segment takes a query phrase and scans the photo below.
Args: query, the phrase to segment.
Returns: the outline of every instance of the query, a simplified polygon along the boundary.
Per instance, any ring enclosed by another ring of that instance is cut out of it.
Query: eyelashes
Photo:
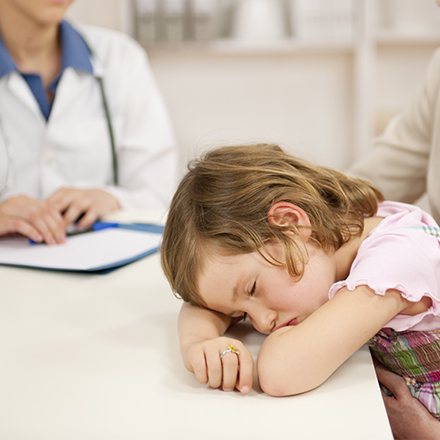
[[[249,296],[254,296],[256,289],[256,281],[254,281],[254,282],[251,289],[249,293]]]
[[[247,295],[251,297],[255,295],[256,289],[256,281],[254,281],[251,288],[249,292],[247,292]],[[248,316],[248,314],[247,313],[243,313],[242,315],[235,319],[238,319],[238,321],[242,321],[243,322],[247,320]]]
[[[254,281],[254,282],[251,289],[248,293],[249,296],[254,296],[256,291],[256,281]],[[247,313],[244,313],[242,317],[242,321],[246,321],[247,317],[248,317]]]

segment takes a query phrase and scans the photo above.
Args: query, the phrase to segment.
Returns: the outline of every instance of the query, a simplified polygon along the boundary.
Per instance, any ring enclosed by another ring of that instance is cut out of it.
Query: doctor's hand
[[[207,384],[212,388],[220,388],[226,391],[233,391],[235,388],[245,394],[252,388],[253,376],[253,357],[241,341],[226,337],[218,337],[213,339],[209,339],[193,343],[181,349],[186,368],[194,374],[199,383]],[[228,349],[231,343],[239,352]]]
[[[38,230],[31,225],[31,224],[20,218],[9,215],[8,214],[0,213],[0,236],[17,234],[25,236],[34,241],[38,242],[42,241],[42,237]]]
[[[78,220],[77,226],[81,229],[89,227],[98,219],[107,214],[120,208],[119,202],[112,194],[100,189],[86,189],[60,188],[51,195],[47,201],[63,218],[66,227]]]
[[[376,365],[376,372],[379,382],[387,388],[394,396],[389,396],[382,391],[382,395],[392,430],[395,440],[440,440],[440,422],[430,414],[426,408],[415,398],[411,394],[404,380],[399,376],[387,370],[380,365]]]
[[[61,215],[46,202],[22,195],[12,197],[0,202],[0,235],[13,234],[17,233],[25,236],[36,242],[44,242],[51,244],[63,243],[65,240],[65,227]]]

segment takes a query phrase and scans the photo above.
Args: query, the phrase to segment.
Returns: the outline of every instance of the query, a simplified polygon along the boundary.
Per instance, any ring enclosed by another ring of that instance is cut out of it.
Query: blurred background
[[[81,23],[108,27],[132,35],[146,50],[170,112],[180,146],[180,173],[184,172],[188,160],[211,147],[239,142],[267,141],[280,143],[294,153],[320,164],[343,169],[371,148],[373,138],[382,131],[388,120],[405,105],[418,90],[429,60],[440,42],[440,9],[434,0],[77,0],[68,14],[72,20]]]

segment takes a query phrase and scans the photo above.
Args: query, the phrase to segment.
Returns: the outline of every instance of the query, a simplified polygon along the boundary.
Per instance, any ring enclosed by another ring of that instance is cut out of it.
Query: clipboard
[[[57,245],[33,244],[27,239],[23,237],[8,237],[0,238],[0,265],[71,272],[104,273],[131,263],[154,253],[158,251],[162,235],[163,226],[150,224],[131,224],[98,222],[90,230],[68,236],[65,243]]]

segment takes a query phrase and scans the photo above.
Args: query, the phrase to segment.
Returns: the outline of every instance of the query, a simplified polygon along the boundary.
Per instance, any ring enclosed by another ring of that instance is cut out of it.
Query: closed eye
[[[256,289],[256,281],[254,281],[254,282],[251,289],[249,293],[249,296],[254,296]]]
[[[248,293],[249,296],[254,296],[256,289],[256,282],[255,280],[251,288],[251,289]],[[247,313],[245,313],[240,317],[240,321],[246,321],[247,317]]]

